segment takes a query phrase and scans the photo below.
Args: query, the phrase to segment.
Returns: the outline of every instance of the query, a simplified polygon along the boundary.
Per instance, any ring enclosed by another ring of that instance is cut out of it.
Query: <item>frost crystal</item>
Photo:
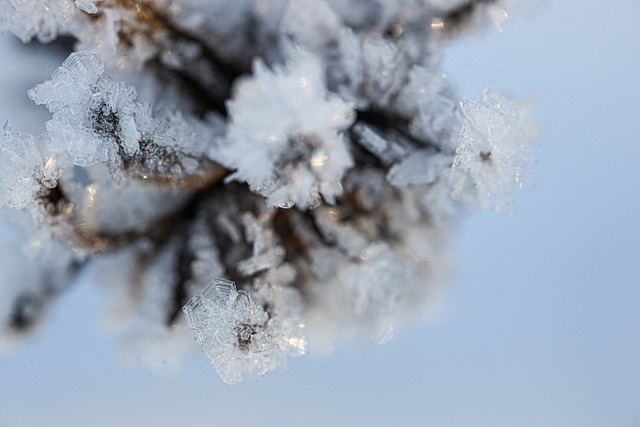
[[[255,304],[250,294],[242,290],[236,290],[235,282],[214,278],[200,294],[196,294],[183,308],[189,326],[195,331],[197,340],[221,378],[228,384],[240,384],[246,375],[262,375],[285,364],[284,354],[304,354],[305,340],[300,336],[285,336],[277,325],[270,321],[269,316],[263,309]]]
[[[463,122],[452,168],[453,194],[456,198],[476,198],[483,208],[491,208],[496,211],[513,210],[513,204],[509,196],[510,189],[514,184],[522,187],[531,159],[531,151],[525,135],[516,105],[505,98],[487,90],[477,103],[466,99],[461,102],[460,107]]]
[[[125,168],[127,173],[148,179],[152,178],[177,180],[186,175],[198,174],[201,163],[196,157],[210,146],[203,143],[208,139],[213,139],[215,133],[199,124],[188,120],[178,113],[167,112],[161,119],[154,119],[148,105],[135,101],[137,94],[135,88],[113,80],[104,74],[104,65],[95,55],[82,51],[70,55],[53,75],[51,80],[37,86],[29,92],[29,96],[37,104],[44,104],[54,116],[47,124],[49,138],[59,151],[66,151],[75,165],[86,167],[99,163],[109,166],[112,171]]]
[[[0,179],[0,191],[3,195],[4,202],[11,207],[22,208],[29,204],[38,193],[42,187],[49,188],[54,188],[63,165],[64,161],[51,145],[47,138],[43,136],[39,137],[12,131],[10,124],[6,122],[4,129],[4,135],[0,145],[0,152],[6,158],[10,159]]]
[[[232,100],[227,105],[231,119],[224,146],[219,153],[225,165],[236,170],[230,178],[248,183],[252,188],[267,197],[269,205],[287,208],[297,205],[301,209],[317,206],[321,195],[329,203],[333,203],[342,191],[340,179],[353,162],[346,145],[342,131],[350,126],[354,118],[353,107],[338,96],[328,93],[325,85],[321,63],[312,55],[295,51],[287,65],[270,70],[259,60],[254,64],[254,77],[242,81],[236,86]]]
[[[30,41],[35,35],[41,42],[46,43],[55,39],[60,28],[78,12],[71,0],[23,0],[15,1],[4,0],[0,5],[0,23],[6,21],[10,30],[24,42]],[[86,4],[86,0],[82,1]]]

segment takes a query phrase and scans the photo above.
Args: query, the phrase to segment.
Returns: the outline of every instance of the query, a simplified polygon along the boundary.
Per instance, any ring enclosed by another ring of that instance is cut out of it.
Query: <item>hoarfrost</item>
[[[212,147],[209,142],[220,132],[215,125],[210,128],[194,119],[184,117],[181,113],[168,110],[158,119],[154,118],[148,104],[136,102],[137,93],[134,87],[113,80],[105,74],[104,64],[94,55],[80,50],[70,55],[53,75],[51,80],[37,86],[29,92],[29,96],[37,104],[44,104],[54,116],[47,124],[48,137],[58,151],[66,151],[75,165],[86,167],[99,163],[105,164],[115,173],[120,170],[142,179],[169,177],[176,182],[185,176],[198,174],[201,161],[197,158]]]
[[[22,208],[31,203],[42,187],[49,188],[55,188],[57,180],[65,164],[65,160],[45,136],[35,137],[31,135],[12,131],[11,126],[8,121],[4,128],[4,134],[0,146],[0,151],[5,160],[2,164],[5,168],[3,174],[0,178],[0,190],[3,195],[3,200],[9,207]]]
[[[116,293],[117,319],[123,323],[122,346],[129,357],[157,367],[165,360],[178,363],[180,353],[192,348],[182,310],[202,349],[225,382],[233,383],[286,366],[286,357],[304,354],[310,344],[317,349],[331,348],[339,339],[370,335],[378,344],[388,341],[398,321],[422,306],[443,268],[445,237],[454,219],[477,206],[497,210],[511,210],[510,187],[525,182],[532,154],[515,104],[489,91],[477,102],[454,100],[449,80],[437,67],[440,44],[494,5],[485,2],[400,0],[306,0],[240,1],[0,0],[0,26],[24,40],[47,42],[65,34],[76,40],[75,50],[48,80],[29,91],[29,97],[52,112],[44,135],[29,135],[5,126],[0,143],[0,213],[21,232],[20,257],[36,285],[5,291],[0,310],[3,330],[25,331],[37,324],[52,296],[62,291],[84,264],[102,267],[96,279]]]
[[[225,144],[218,153],[225,166],[235,170],[229,179],[247,182],[252,189],[267,197],[268,203],[273,206],[286,207],[296,206],[301,209],[318,206],[320,195],[330,204],[342,193],[340,178],[354,163],[345,143],[343,131],[352,124],[354,117],[353,107],[338,96],[328,93],[325,86],[321,62],[312,55],[297,50],[285,66],[275,66],[270,70],[260,59],[254,63],[253,77],[245,79],[235,86],[233,98],[226,104],[230,114],[230,123],[226,136]]]
[[[40,42],[45,43],[50,42],[56,38],[63,24],[72,19],[77,12],[76,8],[71,0],[31,0],[13,1],[5,0],[0,3],[0,24],[4,24],[12,32],[25,43],[29,41],[36,36]]]
[[[530,168],[532,156],[530,147],[516,105],[507,99],[487,89],[476,103],[465,98],[460,104],[460,111],[463,121],[451,173],[451,177],[453,189],[452,194],[455,198],[464,199],[473,198],[484,208],[490,208],[496,211],[512,211],[514,206],[509,194],[513,185],[523,186]]]
[[[197,340],[221,378],[228,384],[237,384],[243,381],[245,376],[263,375],[285,364],[285,354],[304,354],[305,345],[304,336],[290,336],[291,328],[283,328],[275,322],[269,322],[269,315],[254,302],[250,294],[242,290],[237,290],[234,282],[216,278],[211,281],[200,294],[196,294],[183,308],[189,325],[195,332]],[[280,289],[276,298],[269,298],[278,306],[287,299]],[[292,317],[282,313],[287,321]]]

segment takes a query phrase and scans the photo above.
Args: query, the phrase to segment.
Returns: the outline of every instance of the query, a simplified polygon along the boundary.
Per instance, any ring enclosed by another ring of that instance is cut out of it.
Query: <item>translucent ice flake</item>
[[[75,2],[76,6],[85,12],[90,14],[94,14],[98,12],[98,8],[95,3],[100,1],[102,0],[75,0]]]
[[[466,99],[461,102],[459,109],[462,120],[462,129],[459,136],[450,178],[453,189],[452,195],[456,198],[471,202],[475,201],[485,208],[491,208],[496,211],[513,210],[513,205],[509,192],[513,184],[523,186],[523,176],[528,174],[532,157],[531,148],[522,126],[516,105],[505,98],[487,90],[478,102],[473,102]]]
[[[284,248],[277,243],[274,230],[269,227],[268,223],[271,219],[270,215],[265,215],[261,221],[256,220],[250,213],[244,213],[242,220],[245,230],[246,240],[253,244],[252,256],[239,262],[238,267],[238,271],[245,276],[249,276],[261,271],[278,267],[284,260],[286,253]]]
[[[286,364],[285,355],[304,354],[305,340],[288,321],[292,320],[297,321],[297,316],[292,316],[291,310],[300,310],[299,296],[279,288],[267,289],[258,293],[260,299],[269,299],[273,315],[271,319],[265,310],[254,302],[250,294],[242,290],[237,290],[234,282],[215,277],[206,287],[203,292],[194,296],[183,308],[188,324],[196,332],[196,339],[222,379],[229,384],[240,384],[246,376],[262,375]]]
[[[267,313],[255,304],[247,292],[237,290],[234,282],[216,278],[209,283],[202,293],[194,296],[183,308],[186,317],[190,327],[196,332],[196,339],[222,379],[229,384],[241,383],[245,374],[267,373],[261,364],[263,357],[259,354],[271,349],[270,338],[264,329],[268,317]]]
[[[301,210],[317,205],[320,195],[331,204],[342,191],[340,179],[353,162],[344,140],[343,131],[350,126],[355,116],[352,106],[337,96],[327,92],[324,80],[324,70],[319,60],[312,55],[296,51],[287,65],[269,69],[260,61],[255,62],[253,77],[245,79],[235,86],[234,95],[227,105],[230,115],[230,123],[226,137],[226,142],[218,154],[224,165],[236,171],[230,179],[247,182],[252,189],[267,197],[270,205],[288,207],[297,205]]]
[[[270,280],[268,283],[259,283],[255,293],[257,302],[268,308],[269,314],[268,327],[274,344],[287,356],[300,356],[306,354],[307,342],[304,332],[305,326],[303,315],[304,304],[300,293],[294,288],[276,285]],[[273,276],[278,277],[287,276],[286,268],[280,268]]]
[[[64,158],[51,145],[47,137],[43,135],[36,137],[29,134],[12,131],[8,122],[4,129],[4,134],[0,142],[0,164],[4,173],[0,176],[0,191],[3,201],[9,206],[16,208],[22,208],[35,201],[40,193],[56,187],[58,179],[63,168],[67,163]]]

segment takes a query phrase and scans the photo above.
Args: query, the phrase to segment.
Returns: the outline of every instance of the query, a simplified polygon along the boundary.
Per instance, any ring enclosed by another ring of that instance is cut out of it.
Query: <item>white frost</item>
[[[338,96],[328,92],[325,85],[322,64],[315,56],[296,50],[286,65],[269,68],[260,60],[255,61],[252,77],[245,79],[236,85],[233,97],[227,104],[230,116],[230,122],[224,146],[217,152],[224,164],[235,171],[231,179],[247,182],[254,190],[267,197],[270,205],[284,207],[296,206],[301,209],[316,206],[321,196],[330,204],[342,193],[341,178],[353,164],[352,158],[346,146],[342,132],[350,126],[354,118],[353,107]]]

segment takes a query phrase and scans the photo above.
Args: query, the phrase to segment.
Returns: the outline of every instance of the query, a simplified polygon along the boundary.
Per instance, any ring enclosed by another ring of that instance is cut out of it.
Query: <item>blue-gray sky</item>
[[[535,188],[516,196],[519,212],[512,216],[479,213],[465,220],[455,236],[453,254],[458,267],[436,315],[400,329],[393,340],[384,347],[341,347],[330,357],[293,360],[287,374],[276,373],[235,388],[223,384],[199,354],[186,360],[183,372],[171,377],[156,376],[143,369],[119,368],[113,338],[101,332],[100,325],[105,307],[104,294],[89,286],[78,286],[60,300],[40,337],[12,353],[0,357],[0,426],[117,426],[236,425],[383,426],[394,425],[455,426],[640,426],[640,281],[636,270],[640,255],[640,193],[638,189],[640,149],[637,125],[640,115],[640,26],[640,3],[632,0],[587,3],[574,0],[533,4],[514,12],[503,28],[456,41],[447,51],[444,67],[459,95],[475,98],[485,86],[532,105],[531,115],[539,126]],[[44,61],[33,64],[4,62],[0,90],[0,121],[17,111],[16,92],[28,89],[6,84],[7,74],[37,83],[52,73]],[[46,115],[34,123],[17,117],[14,128],[38,131]]]

